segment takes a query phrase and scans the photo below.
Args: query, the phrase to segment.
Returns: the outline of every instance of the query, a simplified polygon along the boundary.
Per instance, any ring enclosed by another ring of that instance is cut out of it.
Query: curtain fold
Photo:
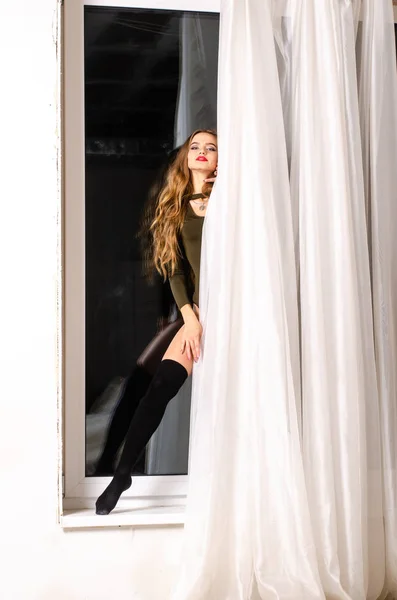
[[[362,29],[357,48],[361,130],[368,236],[370,251],[375,347],[377,363],[383,468],[383,513],[386,541],[386,581],[385,590],[397,596],[397,475],[396,471],[397,453],[397,204],[396,200],[397,188],[397,93],[395,37],[393,7],[391,3],[384,0],[375,3],[370,0],[363,0]]]
[[[292,156],[291,195],[299,205],[299,242],[303,415],[303,451],[307,489],[322,582],[326,596],[341,598],[377,598],[382,591],[384,578],[381,467],[378,398],[375,364],[369,267],[356,76],[354,12],[352,2],[300,0],[292,2],[293,44]]]
[[[396,593],[397,536],[396,471],[397,231],[397,80],[390,0],[222,0],[218,92],[219,172],[207,213],[203,235],[200,310],[204,328],[203,357],[194,370],[189,475],[189,490],[181,574],[173,595],[173,600],[228,600],[293,599],[372,600]]]
[[[219,175],[205,221],[200,288],[200,313],[204,323],[203,360],[195,370],[193,385],[193,420],[191,442],[190,482],[183,575],[173,598],[188,600],[203,598],[239,600],[264,597],[303,600],[322,598],[306,497],[297,417],[300,400],[297,296],[291,208],[284,127],[270,6],[268,2],[223,3],[221,18],[219,83]]]

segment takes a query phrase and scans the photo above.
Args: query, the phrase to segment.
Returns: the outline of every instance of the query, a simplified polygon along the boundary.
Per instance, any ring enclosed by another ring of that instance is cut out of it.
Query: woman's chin
[[[213,173],[215,169],[215,168],[211,170],[206,166],[202,165],[204,166],[196,166],[192,168],[191,169],[192,172],[195,172],[201,175],[205,178],[210,177]]]

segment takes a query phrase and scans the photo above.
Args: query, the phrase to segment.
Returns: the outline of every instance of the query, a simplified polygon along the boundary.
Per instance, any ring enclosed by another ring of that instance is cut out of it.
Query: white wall
[[[55,105],[56,53],[53,36],[56,8],[55,0],[2,0],[0,4],[0,322],[0,482],[0,600],[166,600],[177,572],[182,536],[182,528],[71,531],[65,534],[56,523],[57,493],[56,374],[56,308],[55,285],[57,258],[57,220],[56,109]]]
[[[56,9],[56,0],[3,0],[0,4],[0,338],[0,476],[0,600],[166,600],[177,571],[182,535],[182,528],[93,530],[63,532],[57,525],[56,338],[57,196],[56,134],[56,49],[53,38]]]

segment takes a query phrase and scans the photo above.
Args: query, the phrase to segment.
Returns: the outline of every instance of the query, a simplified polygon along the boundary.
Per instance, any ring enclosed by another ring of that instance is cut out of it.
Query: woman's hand
[[[216,180],[217,172],[217,168],[214,172],[214,177],[210,178],[204,180],[205,183],[214,183]]]
[[[196,310],[198,316],[198,309],[193,309],[189,306],[187,311],[182,309],[182,313],[185,323],[183,327],[182,336],[181,353],[186,353],[187,359],[197,362],[200,356],[200,344],[202,333],[202,327],[196,315]]]

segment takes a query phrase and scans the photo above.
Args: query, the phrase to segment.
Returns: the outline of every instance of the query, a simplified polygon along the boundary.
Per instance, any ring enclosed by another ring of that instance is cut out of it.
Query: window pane
[[[168,160],[170,152],[181,144],[195,128],[216,128],[216,92],[219,15],[174,11],[85,7],[85,136],[86,164],[86,475],[92,475],[111,421],[113,426],[107,457],[98,475],[111,472],[111,458],[122,439],[124,425],[129,422],[133,406],[132,397],[120,404],[124,387],[138,380],[134,367],[138,357],[155,335],[160,322],[176,316],[169,287],[157,277],[150,284],[143,272],[141,245],[137,237],[144,207]],[[169,406],[164,420],[133,471],[137,474],[185,474],[187,469],[190,401],[190,381]],[[139,381],[133,397],[140,395],[146,383]]]

